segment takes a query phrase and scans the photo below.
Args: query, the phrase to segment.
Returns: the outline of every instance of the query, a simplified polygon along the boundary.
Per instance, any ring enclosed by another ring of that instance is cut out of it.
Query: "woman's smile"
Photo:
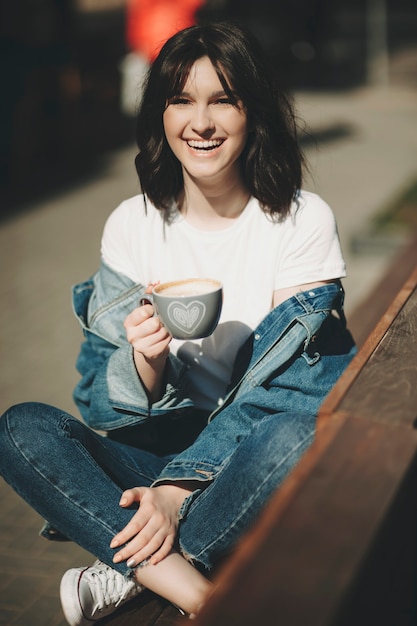
[[[187,144],[188,144],[190,148],[206,152],[210,152],[214,150],[224,143],[224,139],[220,139],[218,140],[203,140],[205,141],[197,140],[187,140]]]

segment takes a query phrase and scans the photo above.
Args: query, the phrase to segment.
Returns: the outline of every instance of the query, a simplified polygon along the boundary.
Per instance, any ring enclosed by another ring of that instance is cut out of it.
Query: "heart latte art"
[[[192,334],[195,330],[205,314],[206,310],[204,303],[196,301],[193,301],[188,304],[185,304],[179,301],[172,301],[168,307],[167,312],[168,316],[172,323],[188,334]]]

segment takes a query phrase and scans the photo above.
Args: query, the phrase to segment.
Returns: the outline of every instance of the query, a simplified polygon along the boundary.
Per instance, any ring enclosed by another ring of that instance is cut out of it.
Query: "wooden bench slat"
[[[413,428],[417,415],[417,291],[414,291],[401,310],[391,326],[389,334],[384,336],[368,363],[356,380],[349,393],[342,400],[339,406],[340,411],[357,412],[362,416],[371,419],[376,419],[388,422],[401,422]]]
[[[354,402],[356,409],[363,415],[380,416],[382,404],[380,393],[390,394],[389,411],[387,406],[386,419],[395,419],[396,411],[392,411],[393,403],[401,407],[402,419],[411,425],[416,416],[417,364],[417,267],[402,287],[393,301],[360,350],[329,394],[319,410],[319,423],[342,408],[342,401],[344,410],[351,410]],[[408,400],[402,397],[403,389],[398,390],[396,378],[402,365],[406,365],[401,383],[408,394]],[[374,401],[370,400],[368,389],[371,379]],[[389,374],[391,377],[391,384],[387,386]],[[375,403],[379,404],[375,411]],[[391,366],[387,367],[388,359]],[[362,380],[357,380],[360,375]]]

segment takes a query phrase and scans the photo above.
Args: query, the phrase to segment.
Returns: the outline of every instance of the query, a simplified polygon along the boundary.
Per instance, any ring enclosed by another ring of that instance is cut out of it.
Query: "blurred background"
[[[250,28],[263,44],[274,63],[282,82],[292,89],[325,90],[343,90],[362,85],[388,85],[391,64],[416,45],[417,21],[415,0],[259,0],[255,3],[250,0],[139,1],[135,3],[124,0],[1,0],[0,33],[2,92],[0,103],[0,172],[3,212],[36,194],[70,182],[72,178],[85,174],[93,158],[132,139],[132,125],[123,113],[120,103],[123,78],[123,61],[142,36],[143,41],[155,22],[171,21],[171,28],[183,25],[177,15],[186,10],[197,19],[224,18],[236,19]],[[141,7],[132,18],[134,4]],[[130,21],[127,15],[128,6],[131,12]]]
[[[134,165],[134,112],[140,92],[140,81],[157,48],[169,31],[200,19],[232,18],[248,26],[263,44],[282,83],[294,92],[301,128],[300,139],[310,166],[304,186],[322,195],[335,211],[348,271],[345,281],[347,319],[372,291],[417,227],[417,9],[415,0],[107,0],[0,0],[0,61],[2,85],[0,101],[0,353],[0,414],[14,403],[30,400],[50,403],[77,415],[71,396],[78,377],[74,367],[82,336],[71,309],[71,286],[86,279],[99,267],[101,230],[108,215],[124,199],[139,191]],[[4,482],[0,481],[2,512],[0,516],[0,625],[64,626],[58,598],[59,578],[68,566],[89,564],[92,557],[68,543],[52,546],[36,537],[42,520],[24,504]]]

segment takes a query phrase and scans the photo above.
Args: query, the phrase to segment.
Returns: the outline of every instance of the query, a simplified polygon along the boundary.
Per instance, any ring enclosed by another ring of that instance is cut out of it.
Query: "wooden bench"
[[[362,348],[321,407],[315,441],[268,505],[255,527],[244,537],[236,551],[216,577],[216,591],[195,621],[196,626],[398,626],[416,626],[417,617],[417,432],[413,426],[417,417],[417,243],[416,239],[399,256],[366,304],[353,315],[349,325]],[[121,626],[167,626],[185,621],[171,605],[147,592],[103,623]],[[402,281],[402,287],[375,327],[368,310],[373,307],[377,316]],[[406,280],[411,264],[416,268]]]

